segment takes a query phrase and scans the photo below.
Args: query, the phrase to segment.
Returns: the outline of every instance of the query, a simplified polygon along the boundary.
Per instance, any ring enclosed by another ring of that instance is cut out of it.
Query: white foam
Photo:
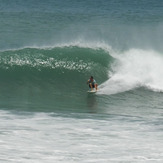
[[[163,91],[163,56],[159,53],[152,50],[131,49],[121,54],[117,54],[113,56],[118,60],[112,65],[112,73],[110,73],[110,77],[109,80],[104,83],[100,86],[101,88],[99,93],[106,94],[113,94],[130,90],[141,86],[146,87],[153,90],[154,91]]]
[[[163,146],[159,145],[163,142],[162,137],[161,122],[158,123],[158,116],[151,118],[147,114],[145,118],[129,116],[120,116],[108,117],[104,119],[94,119],[95,115],[89,116],[84,113],[83,118],[74,118],[83,115],[75,114],[72,116],[60,116],[59,114],[41,113],[33,113],[15,112],[15,114],[5,111],[0,111],[0,141],[1,145],[0,152],[0,162],[17,162],[21,163],[30,162],[42,163],[61,162],[65,163],[70,162],[88,163],[89,162],[141,162],[145,160],[154,162],[163,161]],[[157,122],[157,126],[153,125]],[[151,112],[150,116],[152,116]]]

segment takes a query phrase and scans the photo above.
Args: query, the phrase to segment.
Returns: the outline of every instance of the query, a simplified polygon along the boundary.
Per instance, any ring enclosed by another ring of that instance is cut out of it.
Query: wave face
[[[13,106],[13,100],[17,103],[21,103],[21,107],[27,103],[34,103],[38,102],[40,106],[50,102],[54,103],[50,105],[58,107],[57,103],[61,104],[62,98],[61,97],[67,96],[71,96],[75,97],[82,94],[82,92],[86,92],[88,88],[86,84],[87,80],[92,74],[100,84],[108,79],[108,69],[113,59],[109,54],[109,53],[101,48],[97,48],[97,49],[85,47],[73,46],[59,46],[61,47],[43,48],[25,48],[14,50],[0,51],[0,71],[1,75],[0,84],[0,89],[4,93],[0,95],[2,100],[1,105],[4,101],[4,104],[10,101]],[[41,101],[44,101],[42,105]],[[61,98],[60,100],[57,98]]]
[[[70,46],[63,46],[40,48],[33,48],[31,47],[14,50],[8,50],[0,52],[0,71],[1,75],[0,84],[0,88],[1,92],[3,92],[0,96],[1,100],[0,104],[2,108],[10,108],[33,110],[40,110],[42,107],[44,111],[48,110],[48,107],[54,110],[55,109],[77,109],[84,102],[83,108],[85,108],[85,94],[88,89],[88,85],[86,83],[89,77],[93,75],[99,84],[107,80],[108,78],[108,71],[109,67],[114,60],[109,53],[109,52],[101,48],[86,47],[78,46]],[[72,105],[75,101],[75,107]]]
[[[55,81],[58,80],[62,80],[61,85],[72,80],[77,83],[82,84],[78,78],[79,77],[86,78],[93,74],[99,79],[105,80],[107,77],[107,73],[109,64],[112,60],[112,57],[108,55],[108,53],[101,49],[82,48],[75,46],[70,46],[68,47],[64,47],[46,48],[42,49],[36,48],[25,48],[17,50],[12,50],[4,51],[0,53],[0,65],[1,79],[2,81],[6,79],[11,80],[20,80],[31,78],[31,80],[38,80],[39,82],[43,82],[50,79]]]

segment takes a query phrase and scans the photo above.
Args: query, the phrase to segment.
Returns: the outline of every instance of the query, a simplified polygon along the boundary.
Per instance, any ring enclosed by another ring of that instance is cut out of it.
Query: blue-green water
[[[0,93],[0,143],[1,147],[0,152],[0,162],[40,162],[86,162],[84,163],[93,162],[161,162],[163,161],[163,130],[162,126],[163,122],[163,48],[163,1],[159,0],[88,0],[84,1],[66,0],[33,0],[0,0]],[[92,74],[99,84],[99,91],[95,94],[87,94],[88,86],[86,82]]]

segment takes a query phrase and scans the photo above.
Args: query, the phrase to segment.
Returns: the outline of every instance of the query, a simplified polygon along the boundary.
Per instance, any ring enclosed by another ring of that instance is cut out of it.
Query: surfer
[[[87,84],[89,84],[89,89],[90,87],[92,92],[93,88],[95,88],[97,92],[97,86],[98,86],[94,78],[93,77],[92,75],[89,80],[88,79]]]

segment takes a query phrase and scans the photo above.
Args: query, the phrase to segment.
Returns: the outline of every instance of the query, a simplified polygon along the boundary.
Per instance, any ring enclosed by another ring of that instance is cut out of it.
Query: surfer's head
[[[93,76],[92,77],[91,75],[90,80],[93,81]]]

